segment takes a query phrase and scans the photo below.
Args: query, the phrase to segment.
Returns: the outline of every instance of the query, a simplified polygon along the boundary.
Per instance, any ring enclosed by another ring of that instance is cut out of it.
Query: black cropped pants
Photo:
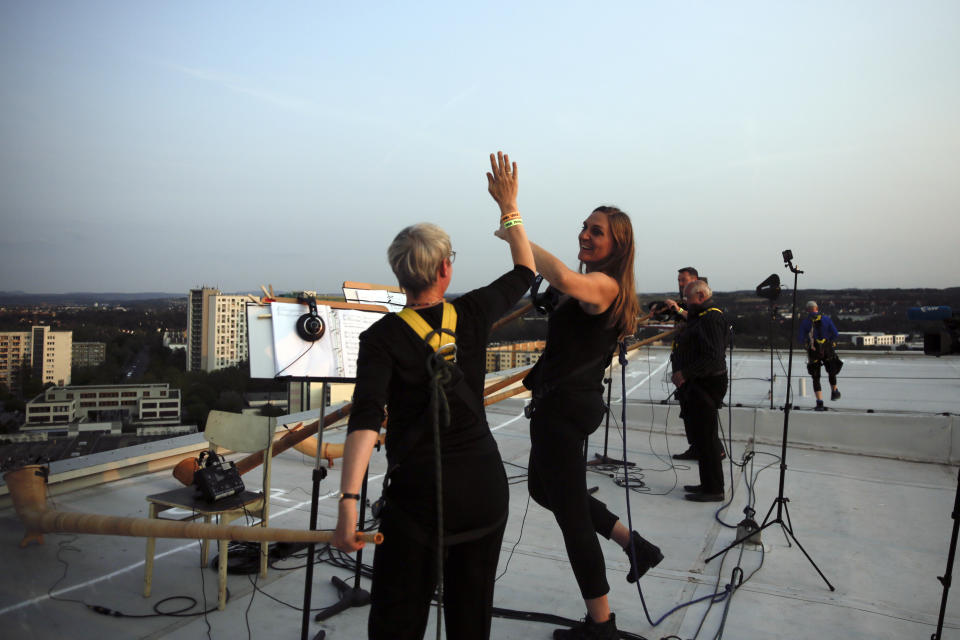
[[[597,393],[572,393],[556,392],[539,400],[531,421],[531,449],[528,468],[528,485],[530,496],[539,504],[552,512],[561,530],[568,557],[584,600],[604,596],[609,590],[605,569],[605,562],[597,534],[609,539],[618,518],[607,509],[605,504],[588,494],[583,454],[586,437],[599,427],[603,414],[602,396]]]

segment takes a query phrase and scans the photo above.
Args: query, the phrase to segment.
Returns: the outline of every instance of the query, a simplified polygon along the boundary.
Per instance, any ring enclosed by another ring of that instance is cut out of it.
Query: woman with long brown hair
[[[531,497],[554,514],[562,532],[567,553],[588,611],[584,621],[572,629],[556,629],[554,639],[618,638],[615,617],[608,607],[604,557],[596,534],[617,542],[629,556],[632,565],[626,580],[633,582],[664,558],[657,547],[623,525],[605,505],[587,492],[583,452],[585,439],[599,426],[604,412],[602,379],[618,341],[634,332],[639,308],[634,285],[634,235],[629,215],[614,206],[599,206],[588,216],[578,237],[580,270],[575,272],[542,247],[531,243],[538,272],[563,296],[548,320],[546,351],[523,383],[532,390],[531,449],[528,472],[528,486]]]

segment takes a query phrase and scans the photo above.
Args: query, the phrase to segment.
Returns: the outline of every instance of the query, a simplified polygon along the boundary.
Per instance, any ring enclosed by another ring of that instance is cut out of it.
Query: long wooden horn
[[[27,530],[19,546],[24,547],[32,541],[43,543],[42,534],[51,532],[148,537],[229,540],[259,542],[273,541],[315,543],[330,542],[333,532],[321,531],[197,523],[147,518],[135,518],[55,511],[46,507],[46,468],[40,465],[30,465],[5,473],[3,477],[9,489],[16,513]],[[384,539],[381,533],[357,533],[357,540],[379,544]]]
[[[306,440],[317,433],[317,421],[304,425],[298,425],[274,443],[273,450],[274,456],[292,447],[309,456],[316,456],[316,444],[311,444]],[[486,387],[483,393],[485,398],[484,405],[487,406],[521,393],[527,389],[520,387],[495,395],[495,393],[521,380],[533,366],[522,369]],[[236,462],[238,470],[242,475],[263,463],[263,452],[256,452]],[[324,417],[324,429],[349,415],[353,403],[348,403]],[[332,467],[332,460],[343,456],[342,444],[332,443],[324,443],[321,457],[326,459]],[[674,328],[637,342],[628,347],[628,352],[643,346],[674,335],[680,329]],[[181,475],[174,475],[185,484],[192,483],[192,473]],[[649,319],[651,314],[639,318],[640,322]],[[526,312],[528,307],[518,311]],[[302,447],[297,445],[303,443]]]

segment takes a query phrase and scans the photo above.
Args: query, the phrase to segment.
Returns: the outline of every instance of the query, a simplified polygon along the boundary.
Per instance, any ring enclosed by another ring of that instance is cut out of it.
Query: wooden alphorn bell
[[[16,513],[27,530],[19,546],[24,547],[32,541],[43,543],[43,533],[75,533],[140,537],[229,540],[256,542],[283,542],[324,543],[332,541],[333,532],[199,523],[146,518],[123,517],[59,511],[49,509],[46,500],[46,484],[47,468],[41,465],[30,465],[5,473],[3,477],[9,489]],[[357,540],[379,544],[383,539],[382,533],[357,533]]]

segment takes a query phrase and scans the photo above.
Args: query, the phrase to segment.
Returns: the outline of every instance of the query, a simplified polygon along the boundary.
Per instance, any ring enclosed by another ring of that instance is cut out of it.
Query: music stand
[[[309,529],[317,530],[320,482],[327,476],[321,463],[323,426],[330,382],[355,382],[356,358],[360,333],[388,311],[385,306],[324,301],[318,302],[313,295],[299,299],[277,298],[268,299],[270,312],[265,314],[263,305],[247,305],[247,321],[251,377],[270,377],[290,383],[299,383],[305,410],[310,408],[310,384],[318,382],[322,383],[320,415],[317,432],[317,449],[312,477],[311,503]],[[339,602],[323,611],[315,619],[321,620],[354,606],[369,604],[369,593],[360,587],[361,548],[356,555],[354,587],[350,587],[336,575],[331,579],[340,596]],[[315,544],[311,543],[308,548],[302,617],[301,640],[307,640],[312,591]],[[365,516],[366,480],[365,474],[359,516],[358,530],[362,528]],[[317,637],[325,637],[324,631]],[[309,310],[305,314],[304,304]]]

